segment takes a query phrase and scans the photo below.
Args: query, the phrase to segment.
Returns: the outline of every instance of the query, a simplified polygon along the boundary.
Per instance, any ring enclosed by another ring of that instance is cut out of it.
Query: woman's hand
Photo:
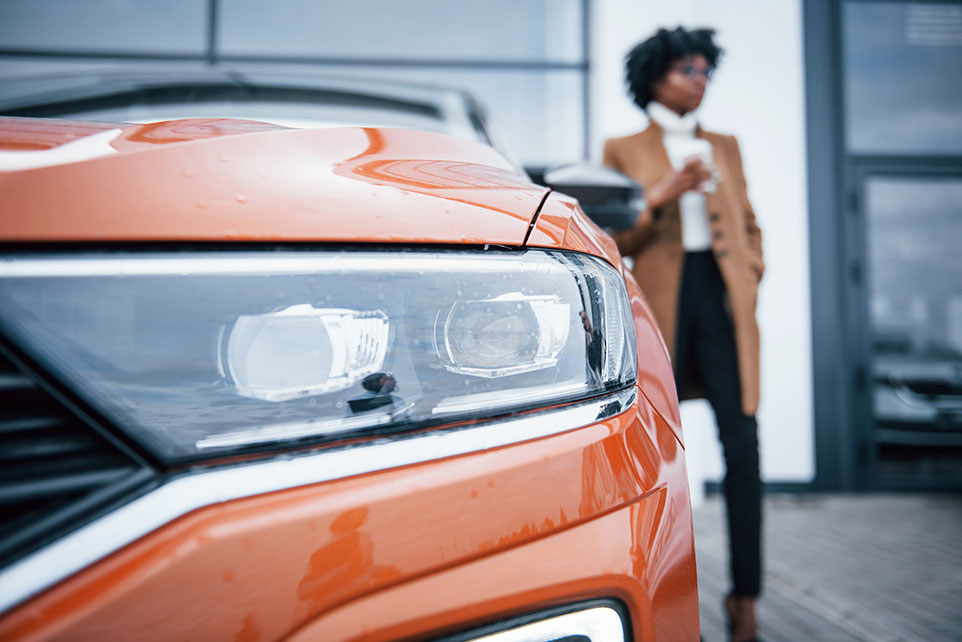
[[[677,199],[685,192],[699,190],[702,184],[712,179],[712,168],[696,156],[687,159],[681,169],[672,171],[650,188],[645,196],[649,206],[653,209],[659,208],[669,202]]]

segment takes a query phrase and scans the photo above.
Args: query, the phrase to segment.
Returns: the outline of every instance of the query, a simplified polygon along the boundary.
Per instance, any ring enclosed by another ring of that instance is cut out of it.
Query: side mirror
[[[637,220],[640,213],[645,207],[641,186],[618,172],[606,167],[588,164],[573,164],[540,171],[528,170],[534,181],[577,199],[585,213],[599,226],[608,230],[620,230],[633,226]]]

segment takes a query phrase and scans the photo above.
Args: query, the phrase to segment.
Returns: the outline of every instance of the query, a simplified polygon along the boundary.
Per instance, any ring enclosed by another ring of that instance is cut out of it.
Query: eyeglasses
[[[684,64],[682,65],[676,65],[673,70],[679,71],[685,75],[690,79],[695,80],[699,75],[704,76],[706,81],[710,80],[715,68],[710,67],[698,68],[691,64]]]

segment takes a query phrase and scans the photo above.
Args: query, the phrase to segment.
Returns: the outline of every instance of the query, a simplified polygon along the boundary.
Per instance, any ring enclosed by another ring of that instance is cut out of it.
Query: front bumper
[[[530,613],[589,599],[608,598],[625,605],[634,640],[695,640],[699,636],[693,542],[683,452],[673,432],[637,387],[613,397],[451,431],[435,431],[408,439],[193,473],[176,479],[12,566],[0,577],[5,605],[38,593],[0,617],[2,639],[120,638],[146,640],[237,639],[352,640],[432,639]]]

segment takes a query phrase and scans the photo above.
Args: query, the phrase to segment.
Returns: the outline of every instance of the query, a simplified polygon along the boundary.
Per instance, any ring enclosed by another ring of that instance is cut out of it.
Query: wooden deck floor
[[[935,641],[962,642],[962,495],[867,495],[851,496],[791,494],[766,497],[764,520],[764,595],[759,605],[760,637],[767,642],[857,642]],[[727,641],[720,600],[728,589],[725,524],[722,499],[717,496],[711,496],[694,512],[702,632],[705,642]]]

